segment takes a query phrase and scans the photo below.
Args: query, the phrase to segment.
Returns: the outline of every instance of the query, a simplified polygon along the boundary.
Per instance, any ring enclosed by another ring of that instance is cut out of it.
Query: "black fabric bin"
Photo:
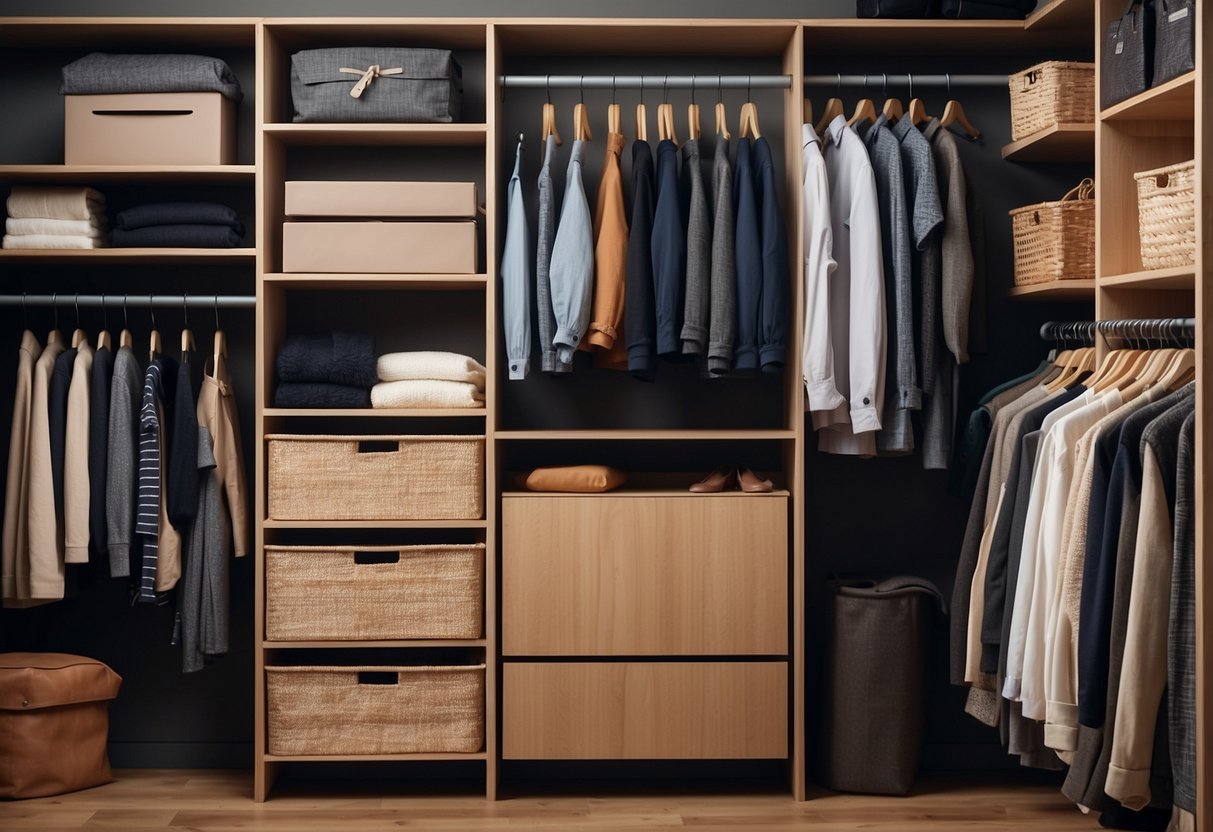
[[[835,583],[833,602],[833,633],[826,667],[821,752],[821,775],[824,786],[837,791],[877,794],[904,795],[911,790],[919,768],[923,742],[925,690],[929,660],[929,632],[935,609],[944,610],[943,596],[929,580],[912,577],[896,577],[878,583],[873,581],[851,581]]]

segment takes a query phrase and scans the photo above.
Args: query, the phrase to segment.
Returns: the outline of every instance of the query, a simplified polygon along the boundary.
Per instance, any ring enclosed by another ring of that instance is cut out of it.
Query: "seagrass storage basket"
[[[1091,63],[1066,61],[1047,61],[1009,77],[1012,140],[1016,141],[1059,124],[1095,124],[1095,65]]]
[[[1086,179],[1059,200],[1025,206],[1011,211],[1014,251],[1014,285],[1029,285],[1057,280],[1078,279],[1095,279],[1095,197],[1093,180]]]
[[[268,752],[274,755],[372,755],[418,753],[475,753],[484,745],[484,665],[464,666],[267,666]]]
[[[271,520],[393,520],[480,519],[484,509],[484,435],[399,435],[346,436],[277,434],[268,436],[268,513]]]
[[[1189,161],[1134,174],[1137,186],[1142,265],[1146,270],[1194,265],[1196,241],[1194,188],[1195,161]]]
[[[395,546],[265,546],[267,638],[273,640],[379,640],[479,638],[482,634],[484,555],[484,543]]]

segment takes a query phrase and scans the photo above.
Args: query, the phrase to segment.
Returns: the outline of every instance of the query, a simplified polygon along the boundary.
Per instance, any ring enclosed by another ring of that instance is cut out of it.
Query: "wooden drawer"
[[[616,495],[524,495],[503,497],[503,609],[503,654],[516,656],[673,655],[782,655],[787,653],[787,497],[780,495],[704,495],[666,496]]]
[[[562,663],[505,663],[503,683],[503,757],[507,759],[778,759],[787,757],[787,664],[783,662],[650,662]]]

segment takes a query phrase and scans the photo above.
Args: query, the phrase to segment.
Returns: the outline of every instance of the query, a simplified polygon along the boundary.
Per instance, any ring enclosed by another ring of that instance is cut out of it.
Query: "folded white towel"
[[[377,365],[379,378],[385,382],[406,380],[429,379],[471,383],[483,391],[487,369],[471,357],[457,353],[437,351],[414,351],[390,353],[380,356]]]
[[[6,234],[3,238],[2,245],[3,249],[91,249],[104,247],[105,243],[103,238],[84,235],[54,235],[40,234],[15,236]]]
[[[380,382],[371,389],[371,402],[373,408],[439,408],[484,407],[484,395],[476,385],[471,383],[427,379]]]
[[[55,235],[100,236],[109,229],[103,217],[93,220],[64,220],[44,218],[11,218],[6,219],[5,230],[9,235],[36,235],[40,234]]]
[[[90,220],[104,215],[105,199],[100,192],[85,186],[50,187],[38,186],[13,186],[6,204],[8,216],[16,218],[40,218],[70,220]]]

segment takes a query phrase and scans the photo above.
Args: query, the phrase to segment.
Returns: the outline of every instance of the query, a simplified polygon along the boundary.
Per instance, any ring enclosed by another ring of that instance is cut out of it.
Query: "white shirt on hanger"
[[[834,353],[831,339],[830,316],[830,279],[837,266],[832,253],[833,243],[831,220],[830,192],[820,138],[810,123],[802,126],[802,155],[804,174],[802,186],[802,232],[804,244],[804,264],[805,307],[802,352],[803,379],[806,391],[805,409],[815,412],[834,411],[845,404],[846,400],[838,390],[834,374]]]

